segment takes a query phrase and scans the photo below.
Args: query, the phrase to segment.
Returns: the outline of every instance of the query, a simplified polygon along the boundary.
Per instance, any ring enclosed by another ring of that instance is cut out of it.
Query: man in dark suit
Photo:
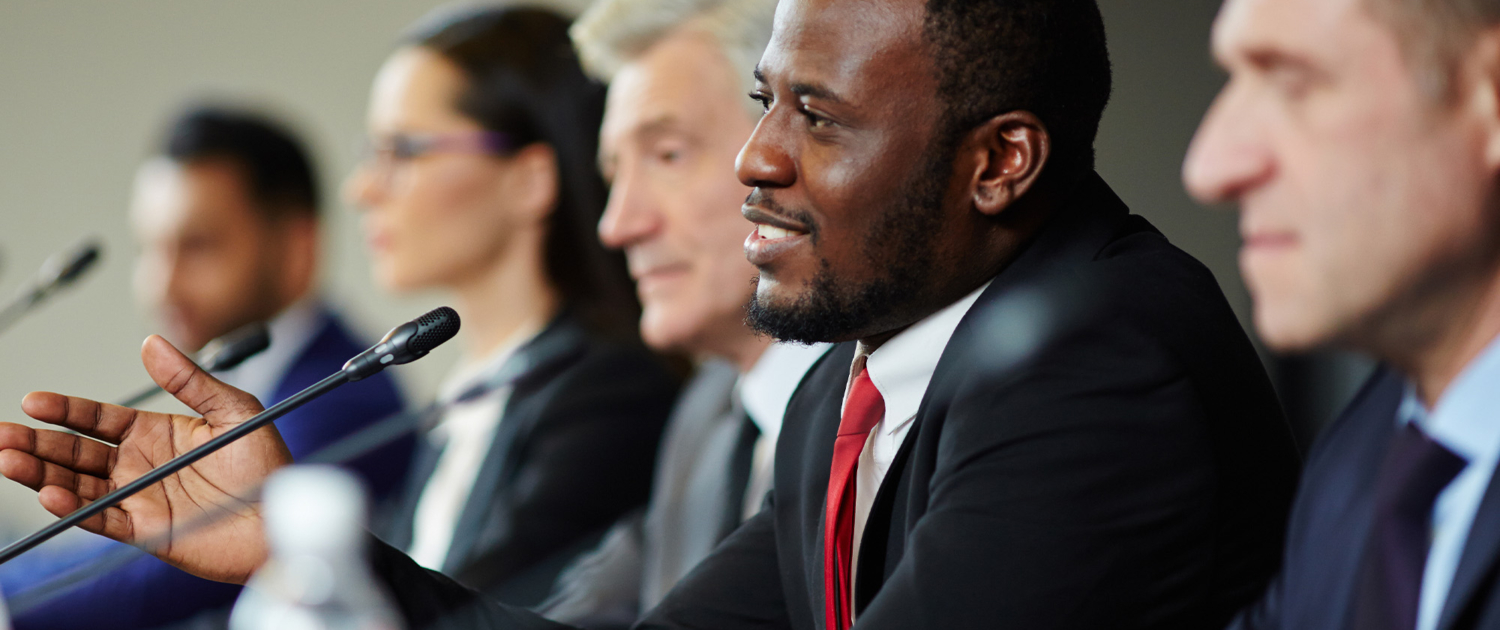
[[[786,0],[778,5],[772,39],[758,67],[755,96],[766,110],[737,161],[740,180],[754,189],[742,211],[755,225],[745,250],[760,272],[750,318],[757,328],[783,339],[843,342],[814,368],[790,403],[767,505],[688,575],[640,625],[653,628],[1207,628],[1223,624],[1262,587],[1272,573],[1296,469],[1291,439],[1260,364],[1208,271],[1127,210],[1092,170],[1092,140],[1110,88],[1102,20],[1092,1],[957,2],[908,0]],[[491,605],[385,546],[375,546],[375,568],[415,627],[556,627],[519,611]],[[1071,317],[1006,316],[1008,299],[1057,278],[1084,280],[1098,306],[1016,365],[1005,365],[1006,348],[1033,340],[1025,328]],[[226,525],[163,552],[167,560],[222,579],[242,579],[265,551]],[[119,443],[124,426],[154,425],[164,419],[37,393],[22,406],[33,417]],[[108,476],[120,469],[57,456],[79,438],[48,433],[46,449],[11,443],[0,455],[0,472],[36,488],[44,478],[21,467]],[[265,455],[230,471],[231,457],[274,451],[271,436],[258,436],[205,463],[204,474],[230,488],[280,463]],[[208,413],[207,426],[237,422],[248,412],[203,403],[241,401],[233,390],[197,377],[175,393]],[[123,510],[89,527],[128,540],[129,529],[168,526],[142,509]],[[90,486],[43,487],[42,505],[63,514],[94,494]],[[187,366],[166,344],[152,339],[143,354],[150,373],[165,375]],[[197,500],[213,500],[211,487],[191,487]]]
[[[1238,202],[1244,243],[1239,262],[1255,301],[1255,326],[1271,348],[1291,352],[1332,344],[1368,353],[1386,364],[1312,448],[1291,518],[1282,572],[1261,600],[1237,619],[1234,628],[1444,630],[1500,627],[1500,489],[1493,476],[1500,455],[1500,177],[1500,14],[1494,2],[1374,0],[1228,0],[1214,26],[1214,54],[1232,77],[1199,129],[1183,170],[1188,189],[1203,202]]]
[[[315,295],[319,241],[315,171],[299,140],[279,124],[251,112],[219,107],[193,107],[175,118],[155,157],[142,165],[136,183],[130,219],[141,248],[135,276],[137,294],[171,339],[191,350],[251,322],[267,322],[272,346],[221,376],[271,405],[330,375],[370,344],[357,340],[340,318]],[[16,628],[151,628],[230,604],[240,588],[199,579],[127,546],[98,539],[47,550],[6,566],[1,574],[7,596],[26,596],[30,587],[57,588],[48,581],[83,582],[39,606],[18,612]],[[336,391],[286,415],[275,423],[293,455],[302,458],[356,430],[402,409],[404,403],[390,376],[383,374]],[[413,442],[407,438],[349,463],[379,499],[390,493],[404,475]],[[92,564],[107,558],[106,569]]]

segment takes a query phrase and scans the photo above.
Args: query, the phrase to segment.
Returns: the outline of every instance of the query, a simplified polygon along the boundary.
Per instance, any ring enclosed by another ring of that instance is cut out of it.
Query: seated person
[[[320,248],[319,193],[311,162],[300,141],[279,124],[256,114],[222,107],[196,107],[174,120],[156,155],[139,168],[130,218],[140,249],[135,271],[135,292],[171,340],[185,349],[199,349],[211,340],[252,322],[267,322],[272,346],[221,376],[269,406],[328,376],[372,343],[355,337],[315,290]],[[15,628],[150,628],[229,605],[240,588],[195,578],[138,551],[133,560],[88,580],[35,609],[16,611]],[[279,419],[276,424],[293,456],[302,457],[403,408],[402,399],[390,375],[382,374],[341,388]],[[100,539],[58,549],[42,548],[34,558],[22,557],[0,569],[0,583],[11,597],[109,553],[134,552],[129,547]],[[393,492],[403,478],[414,441],[407,439],[361,457],[350,464],[378,498]]]
[[[612,96],[606,106],[600,154],[613,191],[598,230],[605,245],[622,249],[637,275],[637,293],[643,305],[640,333],[653,348],[702,358],[697,373],[677,401],[658,455],[657,472],[648,509],[619,522],[600,546],[561,575],[554,594],[539,608],[546,617],[594,628],[627,626],[658,601],[744,519],[758,511],[770,486],[776,441],[788,399],[810,365],[828,349],[827,344],[780,344],[749,329],[743,315],[755,271],[741,252],[748,225],[734,210],[750,190],[734,178],[733,160],[759,118],[761,108],[744,96],[753,86],[751,71],[770,34],[774,4],[760,0],[718,0],[685,4],[668,0],[610,0],[597,3],[573,27],[574,38],[589,71],[611,84]],[[675,156],[668,168],[656,161],[666,151]],[[674,261],[669,269],[653,262],[664,259]]]
[[[567,20],[546,10],[485,8],[440,13],[421,23],[385,63],[375,79],[368,114],[371,154],[347,182],[346,193],[360,209],[377,283],[394,292],[441,288],[452,294],[461,319],[462,359],[437,396],[441,405],[422,436],[409,481],[379,531],[424,565],[506,601],[527,604],[541,600],[561,567],[588,547],[620,516],[647,501],[658,439],[678,387],[675,378],[633,333],[638,313],[622,259],[602,248],[594,232],[607,195],[594,158],[604,89],[584,75],[571,49]]]

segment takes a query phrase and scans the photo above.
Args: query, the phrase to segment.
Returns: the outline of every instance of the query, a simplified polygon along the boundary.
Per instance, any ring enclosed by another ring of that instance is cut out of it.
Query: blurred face
[[[276,228],[257,213],[238,168],[222,161],[197,161],[184,165],[160,158],[147,163],[138,172],[131,211],[131,223],[140,252],[135,265],[134,281],[137,298],[153,313],[167,338],[184,350],[197,350],[209,341],[246,324],[271,318],[282,306],[278,288],[279,260],[284,250]]]
[[[757,225],[743,245],[748,258],[760,271],[750,314],[752,325],[779,338],[803,341],[843,341],[895,330],[941,307],[961,280],[953,271],[969,252],[962,247],[979,230],[965,218],[972,206],[945,202],[944,195],[953,172],[951,156],[934,155],[932,139],[940,119],[933,65],[922,41],[923,3],[915,0],[888,1],[790,0],[778,4],[774,35],[759,65],[756,96],[767,110],[739,157],[738,176],[755,190],[743,207],[743,215]]]
[[[1496,151],[1493,145],[1493,94],[1486,94],[1469,63],[1458,69],[1451,98],[1431,93],[1420,80],[1423,69],[1409,64],[1393,31],[1366,11],[1361,0],[1227,0],[1214,28],[1214,53],[1231,77],[1200,127],[1184,166],[1185,185],[1202,203],[1236,202],[1241,210],[1241,269],[1255,300],[1255,324],[1263,337],[1274,349],[1297,350],[1335,341],[1378,351],[1445,319],[1430,307],[1464,287],[1494,251],[1495,218],[1489,210]]]
[[[598,229],[606,246],[623,249],[643,307],[641,333],[644,341],[661,350],[724,354],[723,345],[748,337],[743,306],[750,295],[754,270],[742,254],[741,243],[750,226],[737,211],[748,190],[734,177],[734,158],[753,128],[733,69],[709,37],[689,30],[662,39],[618,72],[611,82],[601,134],[601,164],[612,191]]]
[[[522,154],[501,158],[487,148],[483,128],[453,107],[467,83],[460,69],[437,53],[416,46],[397,51],[379,71],[372,90],[367,123],[374,154],[346,181],[345,196],[364,211],[361,217],[377,281],[390,290],[399,291],[436,287],[455,287],[480,281],[502,263],[518,233],[537,227],[541,219],[521,211],[521,206],[534,206],[539,189],[551,196],[551,181],[536,182],[535,169],[515,167]]]

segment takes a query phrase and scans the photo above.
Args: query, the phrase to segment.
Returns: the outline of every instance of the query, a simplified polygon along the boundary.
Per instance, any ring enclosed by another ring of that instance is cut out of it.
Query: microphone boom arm
[[[144,489],[161,481],[246,435],[272,422],[304,404],[348,382],[349,376],[340,371],[282,401],[186,453],[173,459],[29,536],[0,550],[0,565],[113,506]]]

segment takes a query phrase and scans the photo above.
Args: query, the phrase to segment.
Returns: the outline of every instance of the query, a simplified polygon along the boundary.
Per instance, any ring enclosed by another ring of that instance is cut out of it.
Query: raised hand
[[[153,335],[143,345],[142,360],[152,380],[203,417],[146,412],[53,393],[33,392],[22,401],[23,412],[37,420],[76,431],[83,436],[0,422],[0,474],[39,492],[39,500],[46,510],[61,517],[243,422],[263,409],[253,396],[218,381],[161,338]],[[147,550],[190,573],[214,580],[243,583],[265,560],[266,548],[257,506],[248,496],[273,471],[292,460],[274,426],[266,426],[81,524],[84,529],[127,543],[163,542]],[[199,527],[205,518],[213,519],[209,525]]]

